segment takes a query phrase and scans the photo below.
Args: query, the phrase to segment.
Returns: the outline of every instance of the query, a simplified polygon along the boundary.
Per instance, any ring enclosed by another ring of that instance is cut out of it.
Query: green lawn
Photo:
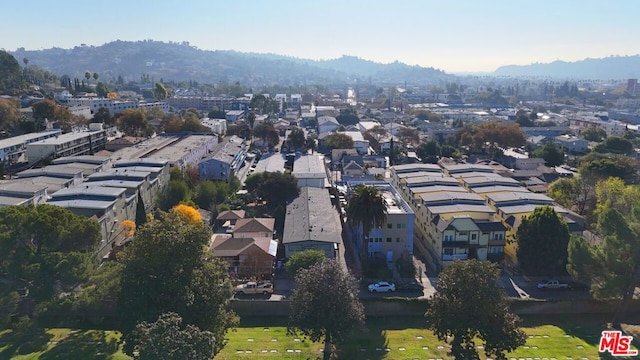
[[[452,359],[447,353],[449,348],[447,344],[436,339],[432,332],[424,328],[425,320],[419,318],[369,319],[366,330],[355,334],[339,349],[340,359]],[[526,318],[522,328],[529,337],[526,344],[507,356],[517,359],[537,358],[578,359],[600,359],[597,348],[601,330],[606,326],[606,319],[591,316],[556,316],[552,317],[536,317]],[[315,359],[321,356],[322,343],[315,344],[300,336],[296,337],[286,333],[286,320],[269,318],[263,320],[255,319],[244,322],[241,327],[228,333],[226,346],[215,360],[254,359],[264,358],[279,359]],[[481,358],[484,359],[484,353],[480,351]]]
[[[452,359],[447,354],[449,347],[443,342],[438,341],[425,326],[425,321],[422,317],[370,319],[363,330],[354,334],[339,349],[339,359]],[[17,335],[8,330],[0,331],[0,359],[79,360],[89,359],[110,360],[131,360],[121,352],[120,333],[114,331],[57,329],[49,329],[44,332]],[[607,318],[590,315],[580,316],[558,316],[525,317],[522,326],[528,335],[527,344],[507,356],[511,359],[550,359],[566,360],[570,357],[575,360],[599,358],[597,347],[601,330],[606,327]],[[321,357],[322,343],[313,343],[301,336],[288,335],[286,329],[286,318],[255,318],[242,320],[239,328],[228,331],[227,344],[214,360],[255,359],[315,359]],[[633,331],[633,335],[640,336],[637,331]],[[633,323],[640,324],[637,318]],[[480,351],[481,359],[485,355]]]
[[[10,330],[0,331],[0,360],[8,359],[27,360],[66,360],[79,359],[116,360],[130,360],[130,358],[122,353],[119,342],[121,334],[114,331],[59,329],[48,329],[43,332],[32,332],[24,334],[18,336]]]

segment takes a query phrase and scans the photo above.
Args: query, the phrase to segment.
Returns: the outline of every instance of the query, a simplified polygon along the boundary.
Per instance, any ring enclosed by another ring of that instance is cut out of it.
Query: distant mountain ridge
[[[535,76],[561,78],[586,79],[617,79],[640,78],[640,55],[634,55],[632,56],[612,56],[604,58],[589,58],[574,62],[556,61],[549,63],[538,63],[527,65],[509,65],[500,67],[492,74],[498,76],[512,76],[516,77],[529,76]]]
[[[344,56],[338,59],[317,61],[272,54],[243,53],[235,51],[209,50],[201,50],[186,43],[165,42],[146,40],[137,42],[127,41],[115,41],[99,46],[77,46],[71,49],[54,48],[42,50],[26,50],[22,48],[10,53],[17,59],[27,58],[29,63],[50,71],[60,76],[65,75],[82,79],[86,71],[98,73],[101,80],[112,80],[120,76],[128,80],[139,79],[142,74],[146,74],[157,81],[161,79],[183,81],[194,80],[202,83],[239,82],[244,85],[255,85],[272,84],[287,85],[366,82],[398,84],[406,82],[410,84],[442,84],[447,81],[452,81],[456,77],[435,69],[409,65],[397,62],[389,64],[381,64],[351,56]]]

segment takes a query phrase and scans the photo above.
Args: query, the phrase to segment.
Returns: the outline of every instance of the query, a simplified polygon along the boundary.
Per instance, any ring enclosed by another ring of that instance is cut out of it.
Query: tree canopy
[[[525,273],[533,275],[554,275],[563,272],[567,259],[567,248],[569,240],[569,232],[566,224],[551,206],[540,206],[535,209],[533,213],[523,218],[516,232],[517,250],[517,258],[520,267]]]
[[[297,127],[294,127],[289,134],[288,138],[287,139],[287,146],[292,149],[301,149],[305,147],[305,141],[306,143],[305,135],[303,130]]]
[[[146,118],[145,114],[142,110],[136,109],[125,109],[120,115],[117,121],[118,126],[120,130],[129,136],[141,136],[145,137],[152,134],[153,130]]]
[[[354,147],[354,143],[353,139],[349,136],[345,134],[339,133],[333,133],[324,138],[324,142],[325,146],[330,149],[351,149]]]
[[[258,125],[253,128],[253,136],[260,138],[263,142],[263,144],[272,147],[276,146],[280,140],[278,131],[274,127],[272,123],[262,123]]]
[[[501,147],[517,147],[522,146],[525,142],[525,137],[518,124],[505,124],[492,121],[488,121],[476,126],[472,125],[466,125],[455,135],[459,146],[467,146],[472,152],[480,152],[489,145],[493,145]]]
[[[549,142],[545,144],[542,148],[535,150],[533,153],[534,156],[544,159],[547,166],[553,167],[558,166],[564,163],[564,159],[565,155],[563,149],[554,143]]]
[[[297,179],[292,175],[279,172],[264,172],[262,173],[256,173],[251,175],[246,179],[245,183],[247,191],[252,193],[257,197],[264,199],[269,207],[273,209],[279,206],[286,207],[287,201],[297,197],[299,193],[299,189],[297,185]]]
[[[326,259],[306,269],[302,269],[296,274],[295,281],[296,285],[291,296],[291,306],[289,331],[294,333],[301,332],[315,342],[324,339],[325,346],[323,356],[325,360],[330,359],[333,345],[342,341],[349,332],[364,323],[364,309],[358,297],[358,288],[356,279],[352,276],[334,259]]]
[[[123,269],[121,280],[121,291],[119,295],[120,312],[122,316],[122,330],[125,336],[130,336],[138,323],[144,321],[155,321],[162,313],[174,312],[181,316],[185,323],[213,333],[217,352],[222,348],[225,331],[237,321],[236,316],[229,308],[229,303],[232,293],[232,288],[228,275],[227,264],[210,255],[205,249],[210,240],[211,231],[206,223],[192,221],[178,211],[173,210],[168,213],[160,213],[158,219],[152,219],[136,231],[133,239],[122,254]],[[133,350],[131,342],[127,342],[127,352],[131,354]]]
[[[611,153],[616,154],[629,155],[633,154],[634,150],[633,144],[628,140],[622,137],[616,136],[611,136],[606,138],[603,142],[599,143],[593,150],[600,153]]]
[[[310,249],[308,250],[297,252],[290,256],[285,265],[286,269],[288,273],[295,276],[299,270],[307,269],[326,258],[323,251]]]
[[[15,94],[22,88],[23,82],[23,74],[21,66],[14,56],[3,50],[0,50],[0,93],[5,94]]]
[[[215,354],[215,339],[213,334],[208,331],[203,331],[197,327],[192,325],[182,325],[182,319],[177,313],[170,313],[163,314],[154,322],[142,322],[137,325],[132,337],[135,348],[138,354],[135,358],[139,360],[155,360],[159,359],[174,360],[211,360]]]
[[[426,315],[431,329],[440,341],[451,341],[452,353],[456,359],[475,359],[479,358],[475,344],[476,340],[483,341],[485,356],[497,359],[507,359],[504,353],[515,349],[519,346],[524,345],[526,340],[526,335],[518,326],[520,319],[512,313],[502,290],[497,284],[500,272],[499,268],[493,263],[474,260],[461,261],[457,259],[440,273],[437,284],[438,291],[434,295]]]
[[[605,130],[598,128],[591,127],[586,129],[582,130],[581,134],[583,138],[589,141],[592,141],[599,142],[603,140],[607,137]]]

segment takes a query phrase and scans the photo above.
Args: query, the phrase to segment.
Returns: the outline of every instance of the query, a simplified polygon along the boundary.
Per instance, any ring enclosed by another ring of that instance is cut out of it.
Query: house
[[[294,161],[292,175],[295,176],[298,181],[298,186],[305,187],[305,186],[323,188],[329,184],[328,175],[323,156],[317,155],[304,155],[297,157]]]
[[[369,154],[369,141],[364,139],[364,138],[361,132],[357,131],[344,131],[343,134],[348,136],[352,139],[354,144],[354,148],[356,149],[359,154]]]
[[[342,225],[335,207],[331,204],[328,189],[303,186],[300,190],[300,195],[286,206],[283,240],[283,244],[285,248],[285,256],[288,258],[296,252],[313,249],[322,251],[328,259],[336,257],[336,252],[343,248],[341,235]]]
[[[245,214],[245,210],[226,210],[221,212],[220,212],[215,220],[215,229],[222,229],[227,231],[227,233],[232,233],[236,223],[238,219],[244,218]]]
[[[318,130],[319,134],[328,133],[335,132],[340,125],[338,121],[337,121],[335,117],[327,116],[321,116],[319,117],[318,118]]]
[[[342,174],[344,175],[351,176],[355,176],[362,175],[366,173],[366,168],[365,170],[364,166],[353,160],[352,160],[347,164],[342,166]]]
[[[342,161],[342,158],[346,155],[358,155],[357,151],[354,149],[332,149],[331,152],[331,160],[334,164]]]
[[[563,148],[570,153],[574,153],[583,154],[587,152],[589,143],[587,140],[578,138],[578,137],[570,135],[561,135],[553,138],[553,142]]]
[[[246,144],[244,139],[234,135],[226,138],[220,143],[203,159],[198,164],[199,179],[204,180],[228,180],[237,173],[242,166],[246,157]]]
[[[213,234],[211,242],[211,248],[214,257],[219,258],[227,262],[229,267],[229,273],[235,277],[245,279],[260,279],[271,278],[273,271],[274,261],[277,251],[278,243],[270,237],[253,238],[249,237],[241,238],[234,237],[229,234]]]
[[[275,219],[271,218],[242,218],[236,220],[233,230],[233,236],[237,238],[273,238],[275,225]]]

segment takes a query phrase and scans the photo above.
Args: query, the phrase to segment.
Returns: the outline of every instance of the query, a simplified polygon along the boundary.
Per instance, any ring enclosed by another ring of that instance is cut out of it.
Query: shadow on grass
[[[42,354],[39,358],[41,360],[55,360],[78,359],[108,359],[119,350],[119,345],[117,339],[107,339],[103,331],[86,331],[71,334],[63,341],[58,343],[54,347]]]
[[[14,332],[16,331],[7,331],[0,336],[0,347],[5,347],[0,353],[0,360],[10,359],[19,355],[23,355],[46,350],[52,335],[48,334],[42,328],[31,328],[26,331]]]
[[[583,340],[590,345],[599,345],[602,330],[607,330],[614,315],[610,314],[590,314],[558,315],[550,314],[548,315],[534,315],[520,316],[523,320],[522,326],[531,327],[545,325],[552,325],[562,329],[566,334]],[[625,323],[640,324],[640,318],[636,313],[633,317],[629,317]]]
[[[336,351],[339,359],[364,359],[375,360],[382,359],[386,356],[389,345],[388,340],[385,335],[380,323],[375,324],[368,320],[367,323],[363,329],[356,329],[342,344],[338,344]]]

